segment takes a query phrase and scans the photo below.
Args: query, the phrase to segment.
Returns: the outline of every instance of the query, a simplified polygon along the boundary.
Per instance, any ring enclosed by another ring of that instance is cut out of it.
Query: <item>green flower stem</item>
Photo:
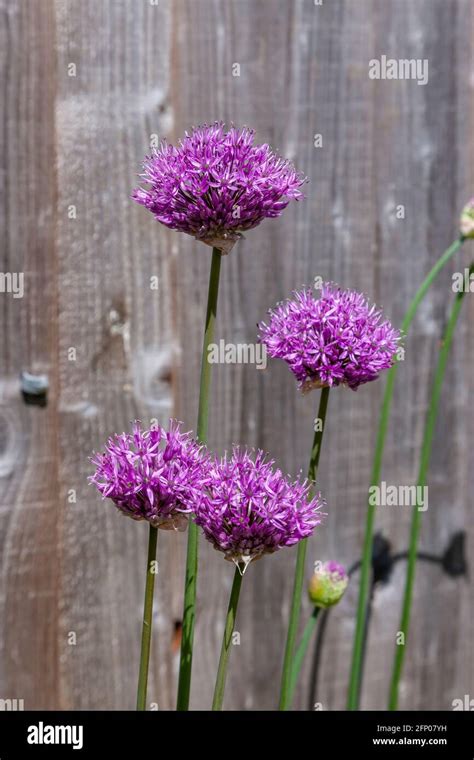
[[[241,586],[243,577],[238,566],[236,566],[234,576],[228,607],[224,633],[221,648],[217,675],[212,706],[212,711],[218,711],[222,710],[227,672],[227,668],[232,640]]]
[[[447,361],[465,292],[459,292],[456,297],[443,337],[439,355],[424,429],[417,485],[421,487],[426,486],[436,421]],[[397,710],[398,700],[399,683],[403,666],[409,629],[417,556],[417,549],[421,525],[422,513],[417,502],[414,507],[412,517],[406,577],[399,632],[403,633],[403,644],[396,645],[389,699],[389,710]],[[474,272],[474,263],[470,268],[469,273]]]
[[[198,529],[194,522],[190,520],[188,528],[188,537],[185,579],[183,619],[177,702],[177,711],[183,711],[188,710],[189,706],[195,618],[196,590],[198,567]],[[211,366],[208,361],[208,345],[213,342],[217,305],[222,252],[218,249],[213,247],[209,282],[208,297],[201,361],[201,368],[197,431],[197,439],[203,443],[207,442],[209,401],[211,381]]]
[[[307,623],[303,632],[301,641],[298,647],[294,657],[291,681],[289,703],[292,703],[295,691],[302,667],[310,641],[316,627],[318,616],[321,608],[315,607]]]
[[[358,604],[347,706],[347,710],[355,710],[359,708],[360,685],[361,681],[366,610],[368,599],[371,569],[373,537],[375,518],[375,506],[369,501],[367,512],[360,581]],[[396,376],[398,367],[396,363],[388,372],[379,421],[371,477],[371,486],[377,486],[380,481],[384,449],[390,414]],[[461,236],[448,248],[436,263],[420,286],[408,308],[401,326],[401,331],[403,335],[407,334],[420,304],[439,273],[461,247],[465,239]]]
[[[137,691],[137,710],[142,711],[146,710],[146,700],[148,676],[150,651],[152,628],[152,620],[154,585],[156,570],[155,564],[158,529],[150,525],[149,530],[148,552],[147,565],[142,633],[138,688]]]
[[[297,555],[292,598],[282,674],[279,706],[279,710],[288,710],[291,702],[291,683],[293,664],[293,655],[298,627],[304,578],[306,553],[307,549],[307,538],[298,542]],[[329,387],[324,387],[321,392],[318,414],[318,418],[321,422],[321,430],[316,430],[313,441],[308,472],[308,480],[312,482],[316,480],[317,475],[329,396]]]

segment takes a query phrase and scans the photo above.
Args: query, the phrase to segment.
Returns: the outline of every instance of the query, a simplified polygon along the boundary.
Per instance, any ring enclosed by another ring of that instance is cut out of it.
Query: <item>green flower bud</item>
[[[460,221],[460,230],[462,235],[466,238],[474,238],[474,198],[471,199],[464,208],[461,214]]]
[[[314,573],[309,583],[308,590],[310,600],[316,607],[327,608],[338,603],[344,594],[348,585],[349,578],[344,567],[335,561],[330,561],[322,564],[321,568]]]

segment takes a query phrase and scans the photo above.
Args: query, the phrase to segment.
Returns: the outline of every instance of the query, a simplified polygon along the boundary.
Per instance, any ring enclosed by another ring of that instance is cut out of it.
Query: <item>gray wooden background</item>
[[[124,519],[87,484],[89,453],[134,419],[179,417],[192,430],[196,420],[200,345],[211,251],[186,236],[165,229],[129,198],[152,134],[175,140],[191,125],[217,119],[248,125],[310,177],[306,200],[250,232],[223,263],[217,336],[229,341],[252,341],[267,308],[316,275],[365,291],[398,325],[418,282],[457,233],[458,212],[474,189],[473,0],[327,0],[319,7],[311,0],[73,0],[0,0],[1,270],[25,273],[25,298],[0,294],[0,697],[24,699],[26,708],[134,708],[147,527]],[[469,582],[450,580],[436,566],[423,566],[417,576],[412,633],[400,696],[403,709],[451,709],[452,699],[474,694],[473,605]],[[274,361],[264,373],[249,365],[216,367],[209,443],[219,452],[234,442],[264,447],[293,476],[306,467],[318,394],[300,396],[286,366]],[[312,540],[308,561],[332,558],[349,563],[359,556],[377,416],[384,379],[353,392],[343,389],[333,391],[319,481],[330,507],[326,524]],[[447,375],[431,467],[429,511],[424,515],[421,544],[427,551],[440,552],[455,529],[467,529],[472,550],[473,395],[474,295],[466,300]],[[245,579],[237,625],[242,644],[233,648],[225,707],[267,710],[276,706],[295,551],[284,550],[252,566]],[[421,308],[399,376],[384,471],[387,482],[409,484],[415,481],[428,390],[441,333],[452,300],[450,272],[445,272]],[[163,709],[174,707],[177,666],[173,627],[180,618],[186,536],[163,534],[159,542],[159,571],[149,699]],[[232,567],[202,542],[192,708],[209,708]],[[376,592],[363,708],[384,709],[399,613],[404,568],[400,564],[390,584]],[[357,594],[356,582],[330,621],[318,696],[325,709],[344,708]],[[429,82],[369,80],[368,60],[382,55],[429,60]],[[410,513],[405,507],[381,508],[377,522],[399,551],[407,547]],[[47,373],[51,388],[46,409],[24,405],[19,391],[19,372]],[[474,252],[471,243],[456,257],[450,271],[467,267]],[[306,706],[305,689],[301,689],[295,706]],[[150,289],[151,276],[159,276],[159,292]],[[405,219],[395,218],[398,204],[405,205]],[[232,76],[232,64],[240,63],[240,77]],[[322,134],[322,148],[313,146],[316,133]]]

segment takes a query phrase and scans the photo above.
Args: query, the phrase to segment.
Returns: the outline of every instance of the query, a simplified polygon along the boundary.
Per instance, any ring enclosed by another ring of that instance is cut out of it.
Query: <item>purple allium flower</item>
[[[308,590],[309,598],[315,606],[326,608],[334,605],[338,603],[344,594],[347,588],[349,580],[348,574],[343,566],[334,561],[323,563],[321,567],[315,571],[309,583]]]
[[[309,536],[317,525],[321,523],[323,515],[319,510],[325,504],[319,494],[311,498],[309,482],[291,481],[283,476],[280,470],[274,468],[273,460],[266,461],[263,451],[258,451],[253,458],[247,451],[235,446],[232,455],[213,460],[207,472],[208,478],[201,496],[197,499],[194,507],[195,521],[202,529],[207,539],[230,560],[238,566],[243,565],[245,570],[249,563],[267,553],[272,553],[284,546],[290,546]]]
[[[260,333],[259,338],[272,358],[282,358],[290,367],[303,391],[316,387],[346,385],[355,390],[362,384],[376,379],[382,370],[390,368],[394,362],[400,335],[374,306],[370,305],[362,294],[349,290],[343,290],[331,283],[326,283],[322,289],[321,297],[317,300],[309,289],[295,292],[291,298],[269,311],[270,318],[268,324],[263,322],[259,325]]]
[[[141,176],[148,187],[135,189],[132,198],[151,211],[158,221],[170,228],[185,232],[210,245],[214,245],[228,252],[243,231],[256,227],[265,217],[278,217],[291,200],[303,198],[300,188],[306,179],[297,173],[291,163],[275,155],[267,144],[254,145],[254,132],[246,127],[241,129],[231,128],[226,132],[222,122],[196,127],[175,147],[164,142],[144,161],[144,172]]]
[[[170,420],[169,431],[157,425],[148,430],[142,430],[138,422],[134,423],[132,435],[124,433],[109,438],[104,453],[97,453],[91,459],[97,470],[88,480],[97,487],[104,499],[109,497],[123,513],[137,520],[147,520],[156,528],[184,530],[187,525],[186,513],[190,512],[190,502],[195,493],[202,487],[204,453],[203,448],[193,441],[189,433],[180,433],[180,424]]]

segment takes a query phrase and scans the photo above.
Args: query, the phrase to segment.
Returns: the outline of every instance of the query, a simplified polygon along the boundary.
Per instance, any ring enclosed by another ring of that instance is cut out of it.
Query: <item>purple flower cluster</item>
[[[148,520],[153,526],[165,529],[185,529],[187,524],[186,514],[191,511],[190,505],[195,495],[202,487],[204,472],[202,465],[205,455],[202,448],[191,439],[190,435],[181,433],[179,423],[170,422],[169,432],[158,426],[143,431],[138,423],[134,424],[133,433],[117,435],[109,439],[104,453],[95,454],[91,459],[97,470],[89,479],[97,488],[104,498],[110,498],[123,513],[137,520]]]
[[[230,560],[245,570],[249,562],[267,553],[272,553],[285,546],[290,546],[309,536],[317,525],[321,523],[323,515],[320,510],[324,503],[319,494],[311,498],[309,482],[289,481],[278,469],[273,469],[274,461],[266,461],[263,451],[258,451],[254,458],[245,450],[235,447],[232,456],[213,461],[208,471],[208,477],[203,494],[198,500],[195,507],[195,521],[202,529],[207,539]]]
[[[246,567],[251,560],[286,546],[290,546],[310,535],[323,518],[320,509],[324,503],[320,496],[310,497],[310,485],[306,482],[291,482],[273,467],[274,461],[267,461],[260,450],[253,459],[247,451],[235,447],[231,457],[215,458],[193,441],[189,434],[182,434],[177,423],[171,422],[169,432],[158,426],[144,432],[136,422],[132,434],[121,434],[109,439],[104,453],[95,454],[91,459],[97,470],[88,480],[96,486],[104,498],[110,498],[123,513],[137,520],[146,520],[156,527],[181,530],[187,526],[187,514],[192,512],[195,523],[201,526],[207,539],[228,558]]]
[[[325,283],[319,300],[315,298],[310,290],[296,291],[292,297],[269,312],[270,316],[269,323],[260,323],[260,340],[266,347],[271,357],[283,359],[289,366],[303,391],[316,387],[346,385],[355,390],[362,384],[376,379],[381,371],[390,368],[394,362],[400,335],[374,306],[370,305],[362,294],[349,290],[342,290],[332,283]]]
[[[265,218],[279,216],[291,200],[303,198],[300,188],[306,180],[296,172],[292,164],[276,155],[267,144],[254,145],[254,132],[247,128],[225,130],[224,123],[200,126],[187,134],[177,147],[164,143],[145,159],[142,178],[148,187],[135,189],[133,199],[149,209],[158,221],[170,228],[187,233],[212,245],[227,239],[232,244],[242,231],[255,227]]]

